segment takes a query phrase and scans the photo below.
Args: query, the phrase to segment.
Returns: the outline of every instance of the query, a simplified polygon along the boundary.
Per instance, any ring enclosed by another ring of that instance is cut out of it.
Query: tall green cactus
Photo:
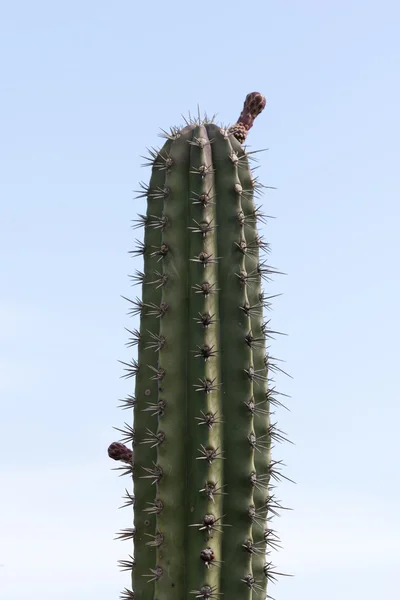
[[[132,570],[132,590],[125,589],[120,598],[148,600],[218,599],[222,593],[227,600],[251,600],[254,595],[266,597],[267,582],[277,575],[267,557],[278,542],[269,520],[280,506],[273,495],[271,482],[281,479],[280,463],[270,458],[272,442],[285,439],[270,419],[272,406],[280,403],[274,390],[268,386],[270,371],[277,367],[266,354],[266,340],[272,335],[268,322],[262,320],[270,299],[262,292],[261,283],[276,271],[259,257],[269,246],[257,233],[257,222],[264,217],[253,201],[260,188],[250,169],[252,154],[242,146],[256,116],[265,108],[265,98],[257,92],[248,95],[237,124],[225,129],[206,119],[190,120],[186,127],[165,132],[166,142],[160,151],[150,150],[151,179],[140,195],[147,198],[147,211],[135,224],[144,226],[144,239],[133,252],[144,256],[144,270],[133,275],[134,283],[142,283],[142,299],[129,300],[132,314],[140,315],[140,331],[132,330],[129,345],[138,345],[138,359],[125,364],[126,377],[136,377],[135,395],[125,398],[122,408],[134,408],[134,428],[127,424],[122,441],[133,443],[133,452],[117,441],[109,446],[109,457],[125,462],[122,472],[133,475],[134,495],[127,491],[125,506],[134,506],[134,527],[121,531],[118,538],[134,540],[135,557],[119,563],[123,569]]]

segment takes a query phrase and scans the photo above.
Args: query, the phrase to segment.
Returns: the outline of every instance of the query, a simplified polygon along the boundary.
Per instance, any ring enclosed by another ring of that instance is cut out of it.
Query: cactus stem
[[[138,347],[138,360],[123,362],[125,378],[136,376],[134,395],[120,401],[123,408],[134,408],[134,428],[125,424],[122,441],[133,442],[132,450],[117,442],[109,447],[110,458],[121,461],[119,470],[133,477],[134,494],[127,492],[125,506],[134,506],[134,528],[119,531],[118,540],[134,538],[135,553],[126,561],[118,561],[123,570],[131,570],[133,591],[125,590],[123,599],[166,600],[192,594],[201,600],[241,597],[245,600],[268,598],[267,583],[279,575],[267,561],[270,551],[279,548],[279,539],[269,526],[281,507],[271,494],[276,482],[289,478],[281,474],[281,461],[271,461],[271,449],[289,439],[272,421],[274,406],[283,406],[281,395],[273,388],[275,372],[285,373],[279,360],[269,354],[268,340],[283,333],[273,330],[263,314],[277,295],[266,296],[261,286],[281,272],[268,264],[269,243],[258,232],[258,224],[270,219],[253,200],[270,188],[262,184],[256,174],[258,153],[268,149],[249,151],[243,143],[255,119],[265,106],[265,99],[258,91],[248,95],[237,124],[225,129],[201,120],[200,115],[185,120],[188,127],[161,130],[166,141],[162,149],[148,147],[143,165],[153,168],[149,185],[140,182],[136,193],[147,202],[146,215],[138,214],[131,228],[145,227],[143,241],[137,240],[129,254],[135,258],[143,254],[144,267],[129,275],[131,285],[142,284],[142,299],[129,300],[129,315],[141,317],[138,329],[128,329],[128,348]]]

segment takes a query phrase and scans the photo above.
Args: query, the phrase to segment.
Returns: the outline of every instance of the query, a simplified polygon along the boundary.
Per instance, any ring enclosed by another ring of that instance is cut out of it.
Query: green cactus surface
[[[267,584],[277,576],[268,554],[280,544],[270,521],[281,506],[273,494],[274,484],[282,478],[279,461],[271,459],[271,446],[286,439],[271,418],[272,407],[280,403],[278,393],[270,383],[271,373],[280,368],[268,353],[267,341],[274,334],[264,317],[271,298],[262,289],[262,283],[278,272],[265,261],[270,247],[257,231],[265,216],[254,202],[263,187],[249,168],[254,155],[243,144],[256,116],[265,108],[265,98],[257,92],[248,95],[238,122],[230,127],[218,126],[213,119],[190,119],[185,127],[164,132],[165,144],[160,150],[151,149],[148,164],[153,169],[149,185],[143,184],[139,196],[147,199],[147,213],[140,216],[133,227],[144,226],[144,241],[138,241],[132,255],[143,254],[144,268],[131,278],[143,288],[141,298],[129,299],[130,313],[140,317],[140,330],[129,330],[129,347],[137,346],[137,358],[124,365],[126,378],[135,377],[135,391],[122,402],[123,409],[133,409],[133,425],[126,424],[121,441],[132,445],[132,450],[116,441],[109,448],[109,457],[124,463],[120,469],[133,479],[133,493],[126,491],[125,506],[133,508],[133,524],[118,534],[120,539],[133,541],[134,556],[120,562],[121,568],[132,572],[132,588],[123,590],[121,599],[154,600],[212,599],[245,600],[267,597]]]

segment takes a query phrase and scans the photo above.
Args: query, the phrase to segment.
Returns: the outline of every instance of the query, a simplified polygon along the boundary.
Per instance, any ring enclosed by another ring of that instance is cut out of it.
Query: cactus
[[[262,292],[261,283],[277,272],[260,257],[270,247],[257,233],[257,223],[265,218],[253,199],[263,187],[252,174],[249,163],[255,156],[242,145],[257,115],[265,108],[265,98],[256,92],[248,95],[237,124],[226,128],[216,125],[213,119],[190,119],[183,128],[175,128],[163,133],[166,140],[161,150],[151,149],[147,164],[153,169],[149,185],[143,184],[139,196],[147,199],[147,215],[140,215],[133,228],[144,225],[144,238],[131,253],[144,256],[144,270],[133,275],[133,282],[142,285],[142,298],[128,299],[131,315],[140,315],[140,330],[130,330],[129,346],[138,346],[138,359],[124,364],[126,378],[135,377],[135,395],[122,400],[122,408],[134,410],[134,428],[126,423],[121,442],[132,443],[133,451],[118,441],[109,446],[109,457],[125,464],[118,469],[133,477],[134,494],[127,492],[125,506],[134,507],[134,527],[119,532],[118,539],[133,540],[135,559],[119,561],[122,569],[132,571],[132,590],[125,589],[120,598],[146,600],[217,599],[223,594],[226,599],[250,600],[255,596],[266,597],[268,584],[277,574],[269,559],[269,552],[280,544],[269,520],[281,506],[273,494],[274,483],[283,477],[279,461],[271,459],[272,442],[287,439],[271,420],[271,407],[280,403],[276,390],[269,385],[271,372],[279,368],[267,352],[266,342],[273,334],[263,314],[271,299]]]

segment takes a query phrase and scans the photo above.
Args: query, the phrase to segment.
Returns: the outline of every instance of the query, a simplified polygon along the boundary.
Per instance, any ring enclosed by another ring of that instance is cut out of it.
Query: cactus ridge
[[[264,189],[249,167],[256,155],[242,145],[257,115],[265,108],[265,98],[258,93],[249,94],[237,124],[226,128],[215,124],[214,119],[188,118],[184,127],[161,132],[166,142],[160,150],[149,148],[145,165],[153,168],[149,184],[139,184],[138,197],[147,199],[147,212],[134,221],[133,229],[144,226],[144,241],[137,240],[132,256],[143,256],[143,268],[131,277],[133,285],[142,285],[142,298],[128,301],[130,316],[140,316],[140,329],[126,329],[130,335],[127,346],[138,348],[138,358],[123,363],[125,378],[135,377],[135,394],[121,401],[121,408],[134,410],[134,427],[116,428],[124,436],[109,447],[109,457],[124,462],[123,473],[133,476],[134,494],[126,493],[124,506],[134,506],[134,526],[118,533],[118,539],[134,540],[135,556],[120,562],[121,569],[132,572],[132,592],[126,588],[120,598],[170,600],[178,598],[221,598],[251,600],[255,594],[266,596],[268,583],[280,575],[266,558],[271,549],[279,549],[279,539],[268,521],[284,508],[271,492],[275,482],[282,480],[281,462],[271,458],[272,444],[289,440],[271,419],[273,406],[283,406],[271,384],[271,373],[284,372],[268,351],[266,342],[277,334],[264,319],[264,310],[269,310],[272,297],[264,295],[261,284],[280,272],[261,259],[271,248],[258,233],[258,224],[268,219],[253,200]],[[131,443],[132,451],[125,447],[121,442]]]

